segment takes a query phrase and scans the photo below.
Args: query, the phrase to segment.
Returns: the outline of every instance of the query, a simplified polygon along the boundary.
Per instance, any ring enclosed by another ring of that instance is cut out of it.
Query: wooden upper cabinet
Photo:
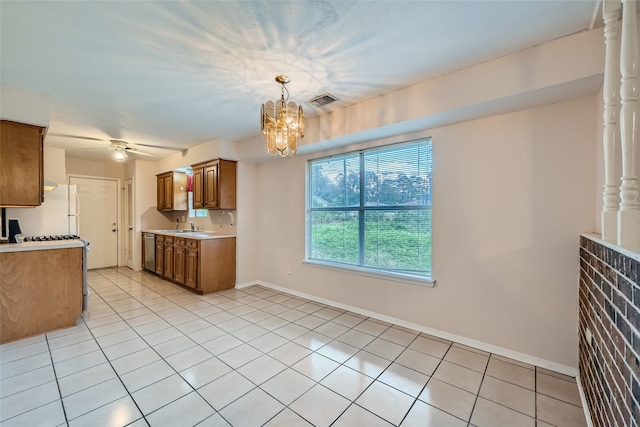
[[[0,120],[0,206],[31,207],[40,205],[44,200],[43,140],[45,128],[31,125],[8,121]]]
[[[160,211],[187,210],[189,205],[187,203],[188,197],[186,189],[187,181],[187,177],[185,173],[179,172],[167,172],[162,174],[157,175],[157,210]]]
[[[236,176],[237,162],[228,160],[218,159],[191,166],[193,170],[193,205],[194,209],[206,208],[207,209],[236,209]]]
[[[164,188],[165,184],[164,175],[158,175],[157,178],[157,211],[161,211],[165,210],[165,190]]]
[[[219,192],[219,161],[215,161],[207,164],[204,169],[204,207],[210,209],[216,209],[220,207]]]
[[[198,165],[193,168],[192,182],[193,202],[193,209],[200,209],[204,208],[203,189],[203,183],[204,165]]]

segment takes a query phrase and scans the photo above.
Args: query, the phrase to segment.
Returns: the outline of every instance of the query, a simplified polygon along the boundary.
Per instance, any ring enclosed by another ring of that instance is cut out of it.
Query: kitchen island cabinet
[[[25,243],[0,245],[0,343],[7,342],[76,325],[76,320],[82,313],[83,287],[83,249],[80,243],[48,244],[41,242],[33,242],[42,244],[29,244]]]

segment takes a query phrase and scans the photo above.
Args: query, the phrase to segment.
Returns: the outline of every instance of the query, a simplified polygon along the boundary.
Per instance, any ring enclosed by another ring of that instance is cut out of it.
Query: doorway
[[[126,179],[124,190],[124,210],[126,231],[124,234],[124,241],[125,263],[129,268],[133,269],[133,246],[134,238],[133,234],[134,228],[134,205],[133,182],[133,178]]]
[[[88,261],[87,265],[89,269],[118,266],[118,179],[69,176],[69,185],[76,185],[79,198],[79,235],[89,243]]]

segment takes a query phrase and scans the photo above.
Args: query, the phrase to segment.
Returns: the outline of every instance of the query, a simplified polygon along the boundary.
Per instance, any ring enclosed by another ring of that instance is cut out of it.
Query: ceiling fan
[[[76,149],[87,150],[111,150],[115,151],[114,156],[116,160],[123,160],[127,158],[129,153],[150,157],[155,157],[155,154],[148,153],[131,147],[129,147],[129,143],[125,141],[116,139],[112,139],[107,147],[93,148],[85,148],[87,147],[78,148]]]
[[[84,150],[110,150],[115,151],[114,156],[116,160],[123,160],[127,158],[130,153],[150,157],[155,157],[155,154],[149,153],[129,146],[130,144],[126,141],[119,139],[110,139],[108,145],[104,147],[78,147],[75,149]],[[52,133],[49,135],[62,137],[95,141],[108,141],[103,139],[97,138],[65,134],[60,134]],[[170,147],[138,143],[130,143],[135,146],[148,147],[159,149],[165,149],[175,151],[182,151],[182,148]]]

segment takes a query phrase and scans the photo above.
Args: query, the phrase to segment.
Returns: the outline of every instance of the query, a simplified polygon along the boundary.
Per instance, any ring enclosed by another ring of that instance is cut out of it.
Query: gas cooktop
[[[79,236],[75,235],[51,235],[49,236],[30,236],[24,237],[24,242],[41,241],[46,241],[67,240],[77,240],[81,239]]]

